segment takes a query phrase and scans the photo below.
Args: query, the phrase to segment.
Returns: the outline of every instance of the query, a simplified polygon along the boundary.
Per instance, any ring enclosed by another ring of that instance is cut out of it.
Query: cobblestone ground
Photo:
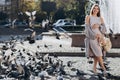
[[[119,80],[120,78],[120,67],[119,67],[120,65],[119,60],[120,62],[120,58],[114,57],[115,58],[111,57],[107,57],[107,60],[105,62],[107,65],[106,64],[108,76],[107,77],[103,77],[102,73],[100,69],[99,65],[97,65],[97,70],[99,74],[98,76],[97,74],[97,76],[92,73],[92,70],[93,64],[89,64],[88,61],[89,60],[85,57],[58,57],[59,60],[63,61],[63,65],[65,65],[64,69],[66,73],[66,75],[59,76],[64,78],[64,80]],[[25,38],[25,36],[19,36],[19,39],[18,36],[14,38],[17,38],[18,38],[16,44],[15,45],[15,49],[22,50],[22,49],[26,49],[30,54],[34,56],[34,54],[36,51],[41,52],[81,52],[81,48],[79,47],[71,47],[71,42],[72,42],[71,38],[67,38],[63,36],[60,37],[60,39],[56,39],[56,37],[44,36],[41,38],[41,36],[37,37],[38,38],[41,40],[37,40],[34,44],[29,44],[29,42],[27,41],[22,41],[25,40],[20,38]],[[10,39],[10,36],[0,36],[0,39],[4,41],[4,40],[9,39]],[[45,79],[48,80],[57,80],[56,76],[51,76],[51,79]],[[0,45],[0,49],[3,44],[2,42]],[[81,72],[78,75],[77,70]],[[10,51],[8,51],[8,56],[10,53]],[[68,67],[68,62],[70,62],[70,64]],[[33,80],[41,80],[36,78],[36,79]],[[39,49],[38,47],[39,45]]]
[[[74,68],[78,69],[82,72],[88,74],[84,76],[89,80],[92,76],[91,76],[93,73],[91,71],[93,67],[93,64],[89,64],[88,61],[89,60],[85,57],[59,57],[59,59],[63,60],[64,64],[65,64],[65,66],[68,61],[72,61],[73,63],[71,67],[66,69],[67,70],[68,70],[68,73],[74,75],[75,75],[75,72],[73,71],[69,71],[70,69]],[[119,73],[120,67],[119,68],[120,64],[120,62],[119,64],[120,58],[109,58],[111,57],[107,58],[106,63],[108,63],[107,67],[109,68],[107,71],[107,73],[109,73],[114,76],[119,76],[120,78],[120,71]],[[99,70],[100,68],[98,64],[97,67],[97,72],[101,74],[101,71]],[[117,80],[115,79],[109,79],[112,80]]]

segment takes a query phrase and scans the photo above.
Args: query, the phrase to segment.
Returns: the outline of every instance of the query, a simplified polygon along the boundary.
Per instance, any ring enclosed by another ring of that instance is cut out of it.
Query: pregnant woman
[[[102,55],[103,57],[102,49],[100,45],[101,41],[102,43],[103,34],[105,34],[106,30],[106,28],[104,24],[103,18],[101,17],[100,10],[99,6],[96,4],[94,4],[91,9],[90,14],[91,15],[86,16],[85,23],[86,24],[85,31],[86,35],[85,42],[86,51],[86,55],[88,58],[91,57],[94,59],[93,71],[96,75],[97,71],[96,69],[97,63],[99,63],[103,71],[104,76],[106,74],[106,70],[104,64],[103,65],[103,60]]]

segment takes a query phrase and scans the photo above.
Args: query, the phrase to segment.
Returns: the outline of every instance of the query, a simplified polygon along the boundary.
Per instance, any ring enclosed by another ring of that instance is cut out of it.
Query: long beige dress
[[[91,38],[90,40],[90,52],[91,52],[90,56],[95,56],[93,55],[98,56],[102,56],[102,50],[97,39],[92,40]],[[102,33],[101,33],[99,28],[92,29],[94,28],[91,27],[95,24],[99,24],[100,26],[101,22],[100,17],[98,17],[90,16],[90,25],[92,26],[90,26],[92,30],[95,34],[101,34],[102,36]]]

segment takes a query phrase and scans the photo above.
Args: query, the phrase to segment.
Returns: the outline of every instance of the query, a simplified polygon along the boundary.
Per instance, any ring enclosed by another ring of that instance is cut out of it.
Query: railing
[[[83,32],[85,27],[83,26],[78,25],[74,26],[70,26],[66,25],[67,26],[62,26],[54,27],[53,30],[55,30],[57,32],[61,32],[74,33],[82,33]]]

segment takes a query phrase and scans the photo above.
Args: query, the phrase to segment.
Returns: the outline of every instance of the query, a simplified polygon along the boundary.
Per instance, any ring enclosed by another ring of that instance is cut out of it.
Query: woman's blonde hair
[[[93,11],[94,7],[96,7],[97,6],[99,10],[99,13],[98,11],[97,16],[100,17],[101,16],[100,12],[100,8],[98,4],[94,4],[91,9],[90,11],[90,15],[93,15]]]

